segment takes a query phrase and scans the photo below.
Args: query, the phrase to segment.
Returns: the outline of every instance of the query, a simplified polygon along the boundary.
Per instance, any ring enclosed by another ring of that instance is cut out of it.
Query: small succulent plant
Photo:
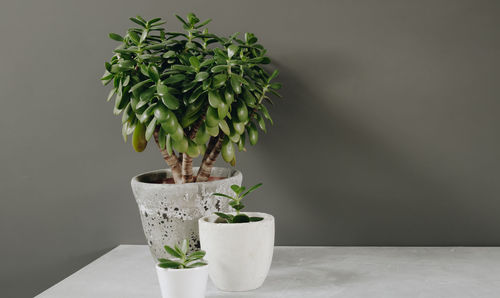
[[[177,244],[173,248],[167,245],[164,246],[164,248],[168,254],[175,258],[173,259],[158,258],[159,264],[157,265],[163,268],[178,269],[182,269],[193,268],[208,265],[203,259],[206,253],[202,250],[198,251],[188,254],[189,243],[186,239],[181,242],[180,248]]]
[[[245,207],[241,202],[243,198],[256,189],[260,187],[263,183],[259,183],[246,190],[245,186],[232,185],[231,188],[235,194],[235,197],[220,193],[213,193],[213,195],[218,196],[224,197],[230,199],[229,205],[236,210],[236,215],[222,213],[220,212],[215,212],[214,214],[218,215],[220,219],[224,222],[229,223],[239,223],[254,222],[263,220],[263,217],[250,217],[247,215],[239,212]]]

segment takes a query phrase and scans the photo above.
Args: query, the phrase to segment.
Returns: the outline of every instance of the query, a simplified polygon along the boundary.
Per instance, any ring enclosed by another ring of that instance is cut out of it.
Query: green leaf
[[[148,67],[148,74],[151,79],[155,82],[157,82],[159,79],[159,74],[157,69],[154,65],[150,65],[152,66]]]
[[[176,55],[176,53],[174,51],[170,50],[168,51],[164,54],[163,55],[164,58],[168,58],[167,59],[172,57]]]
[[[183,137],[181,138],[173,139],[172,142],[173,148],[177,151],[182,153],[186,153],[187,149],[188,151],[189,143],[187,137]],[[181,128],[180,128],[181,130],[183,129]]]
[[[283,86],[279,83],[273,83],[270,85],[270,89],[271,88],[275,90],[278,90]]]
[[[202,86],[199,86],[192,92],[188,100],[188,103],[191,104],[196,101],[201,94],[204,93]]]
[[[273,121],[266,107],[262,104],[261,106],[260,104],[260,108],[265,118],[269,120],[271,123],[272,125],[273,123]]]
[[[239,48],[237,45],[230,45],[227,49],[227,54],[229,59],[230,59],[235,55]]]
[[[113,40],[122,42],[124,40],[123,37],[118,34],[114,33],[109,33],[109,38],[113,39]]]
[[[242,122],[237,122],[233,121],[232,124],[235,131],[238,135],[240,135],[244,134],[245,130],[245,124]]]
[[[233,191],[238,195],[241,193],[241,189],[240,186],[239,186],[235,184],[234,184],[230,186]]]
[[[240,94],[242,90],[241,91],[241,86],[240,81],[237,77],[233,75],[230,80],[232,88],[236,94]]]
[[[175,74],[177,75],[172,75],[168,77],[168,78],[163,81],[163,83],[168,85],[172,85],[179,82],[184,81],[186,78],[186,76],[182,74]]]
[[[222,100],[218,91],[209,91],[208,96],[209,103],[213,108],[217,108],[221,105],[222,101]]]
[[[184,21],[184,19],[178,15],[175,15],[178,20],[181,21],[186,27],[190,26]]]
[[[162,268],[178,269],[182,268],[183,265],[180,263],[175,261],[164,259],[163,258],[163,262],[161,262],[157,265]]]
[[[259,183],[255,185],[250,188],[244,193],[243,192],[242,197],[244,197],[255,190],[261,186],[262,186],[262,183]]]
[[[140,43],[140,37],[133,31],[129,31],[128,34],[130,38],[133,42],[134,44],[139,45]]]
[[[248,119],[248,109],[245,103],[238,101],[236,109],[236,113],[238,118],[240,121],[241,122],[246,122]]]
[[[257,121],[262,131],[267,132],[266,129],[266,127],[264,119],[260,114],[256,114],[257,118]]]
[[[218,118],[220,119],[224,119],[226,116],[229,110],[229,105],[222,101],[221,101],[218,107]]]
[[[250,219],[247,215],[243,214],[238,214],[240,215],[235,215],[233,219],[233,223],[245,223],[250,222]]]
[[[268,79],[267,78],[267,83],[268,83],[272,80],[278,76],[279,72],[278,70],[274,70],[274,71]]]
[[[235,155],[235,152],[233,144],[229,139],[228,136],[226,136],[223,141],[221,149],[221,153],[224,160],[224,161],[228,162],[228,163],[232,161]]]
[[[247,126],[247,130],[249,139],[251,145],[255,145],[257,143],[258,139],[258,132],[256,127],[254,123],[252,122]]]
[[[134,150],[137,152],[143,152],[147,145],[147,141],[145,138],[145,128],[144,124],[138,123],[135,127],[133,134],[132,142]]]
[[[221,218],[225,220],[229,223],[232,222],[234,216],[230,214],[227,214],[219,212],[217,212],[213,213],[215,214]]]
[[[243,97],[247,106],[250,107],[255,107],[256,103],[256,99],[252,93],[248,90],[245,87],[243,90]]]
[[[231,105],[234,100],[234,94],[230,88],[226,88],[224,91],[224,95],[225,103],[229,105]]]
[[[148,79],[143,81],[142,81],[138,83],[137,83],[131,87],[130,92],[134,92],[134,91],[139,89],[146,85],[147,84],[152,82],[152,80]]]
[[[208,127],[217,127],[218,123],[219,125],[218,113],[216,109],[210,106],[209,106],[207,110],[206,117],[206,123]]]
[[[188,268],[192,268],[199,267],[207,265],[207,263],[205,262],[197,262],[193,264],[190,264],[186,267]]]
[[[197,82],[203,81],[209,77],[209,74],[206,72],[199,72],[195,77],[195,81],[199,81]]]
[[[228,195],[221,193],[214,193],[211,195],[224,197],[229,199],[234,200],[234,198]],[[220,216],[217,212],[216,214]]]
[[[166,135],[165,131],[161,128],[160,127],[158,134],[158,141],[160,149],[163,150],[166,148]]]
[[[227,135],[231,134],[230,133],[230,129],[226,121],[224,120],[219,120],[219,126],[222,131]]]
[[[191,56],[189,59],[190,64],[196,69],[199,69],[200,67],[200,62],[196,56]]]
[[[173,110],[177,110],[180,106],[179,100],[173,95],[172,94],[168,92],[168,88],[161,87],[159,86],[166,86],[162,84],[157,86],[157,90],[161,98],[163,103],[170,109]],[[158,87],[160,87],[161,88],[159,90]]]
[[[212,73],[216,73],[225,71],[229,68],[228,67],[227,65],[217,65],[213,67],[212,66],[211,71]]]
[[[167,135],[166,142],[166,149],[168,154],[171,155],[173,154],[172,144],[172,140],[170,135]]]
[[[261,217],[250,217],[249,220],[250,218],[250,222],[256,222],[261,221],[265,218]]]
[[[185,256],[187,253],[189,248],[189,244],[187,239],[184,239],[181,244],[181,250]]]
[[[157,119],[153,118],[148,125],[146,129],[145,136],[145,137],[148,142],[151,138],[155,130],[156,126],[156,120]]]
[[[132,18],[129,18],[131,21],[145,28],[146,27],[146,23],[136,18],[130,17]]]
[[[206,255],[206,252],[204,251],[197,251],[190,254],[187,259],[187,262],[196,260],[201,259]]]
[[[206,124],[204,123],[202,123],[199,128],[194,139],[194,140],[198,145],[202,145],[206,143],[209,140],[210,136],[207,131],[206,128]]]
[[[227,81],[227,75],[224,73],[220,73],[222,74],[218,74],[213,77],[213,81],[212,83],[213,87],[217,89],[225,85],[226,79]]]
[[[217,124],[218,124],[218,122],[215,126],[211,127],[207,125],[207,131],[210,136],[215,137],[219,134],[219,128]]]
[[[168,94],[169,93],[168,91],[168,87],[162,83],[158,83],[156,87],[158,95],[161,97],[162,97]]]
[[[186,153],[189,156],[193,158],[195,158],[200,155],[200,147],[193,141],[189,139],[188,140],[188,147]]]

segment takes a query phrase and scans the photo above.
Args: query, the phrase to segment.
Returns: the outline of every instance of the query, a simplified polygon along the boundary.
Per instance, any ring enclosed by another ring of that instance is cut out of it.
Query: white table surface
[[[237,293],[220,292],[209,281],[207,297],[298,297],[302,298],[321,297],[385,297],[444,297],[448,298],[469,297],[500,297],[500,248],[471,248],[459,247],[453,248],[403,247],[276,247],[270,274],[262,287],[254,291]],[[160,297],[160,292],[156,277],[153,260],[146,245],[121,245],[39,295],[38,298],[95,298]]]

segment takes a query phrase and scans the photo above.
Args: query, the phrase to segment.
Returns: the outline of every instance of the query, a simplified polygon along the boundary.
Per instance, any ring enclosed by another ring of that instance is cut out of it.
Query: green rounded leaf
[[[147,141],[145,137],[145,133],[146,129],[145,125],[141,123],[137,123],[135,127],[133,135],[132,142],[133,147],[136,152],[140,152],[144,151],[147,145]]]
[[[232,142],[231,142],[227,136],[224,139],[221,149],[221,153],[224,160],[229,163],[230,162],[233,160],[235,153],[234,147]]]
[[[211,127],[207,125],[207,132],[210,136],[215,137],[219,134],[219,127],[220,126],[216,125],[212,127]]]
[[[174,149],[179,152],[184,153],[188,150],[189,143],[187,137],[183,137],[178,139],[177,140],[173,138],[172,143]]]
[[[113,33],[109,33],[109,37],[114,40],[117,41],[121,41],[119,42],[123,41],[123,36],[122,38],[119,34]]]
[[[246,104],[240,101],[239,100],[236,110],[238,119],[242,122],[246,122],[248,119],[248,110]]]
[[[209,104],[214,108],[218,108],[219,106],[222,102],[222,100],[218,91],[209,91],[208,96]]]
[[[258,139],[258,132],[256,127],[254,123],[252,121],[247,128],[248,135],[249,139],[251,145],[255,145],[257,143]]]
[[[232,88],[236,94],[240,94],[242,92],[241,87],[241,85],[240,80],[233,75],[230,80]]]
[[[195,81],[199,81],[197,82],[203,81],[209,77],[209,74],[206,72],[201,72],[197,73],[195,77]]]
[[[217,126],[219,122],[218,114],[217,110],[210,106],[209,106],[207,110],[206,117],[206,122],[207,126],[212,127]]]
[[[240,215],[235,215],[233,219],[233,223],[245,223],[250,222],[250,219],[247,215],[243,214],[238,214]]]

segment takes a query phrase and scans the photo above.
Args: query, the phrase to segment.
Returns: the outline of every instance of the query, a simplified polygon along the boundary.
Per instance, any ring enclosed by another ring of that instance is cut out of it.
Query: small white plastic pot
[[[206,216],[199,219],[199,231],[201,244],[201,248],[207,252],[205,258],[209,264],[209,274],[212,281],[219,290],[226,291],[248,291],[258,288],[262,285],[268,274],[271,264],[273,254],[275,230],[275,222],[273,216],[265,213],[249,212],[242,212],[251,217],[263,217],[263,221],[244,223],[216,223],[218,216],[214,215]]]
[[[163,268],[156,265],[156,269],[162,295],[163,298],[204,298],[208,279],[208,265],[193,268],[183,269],[177,269]]]

